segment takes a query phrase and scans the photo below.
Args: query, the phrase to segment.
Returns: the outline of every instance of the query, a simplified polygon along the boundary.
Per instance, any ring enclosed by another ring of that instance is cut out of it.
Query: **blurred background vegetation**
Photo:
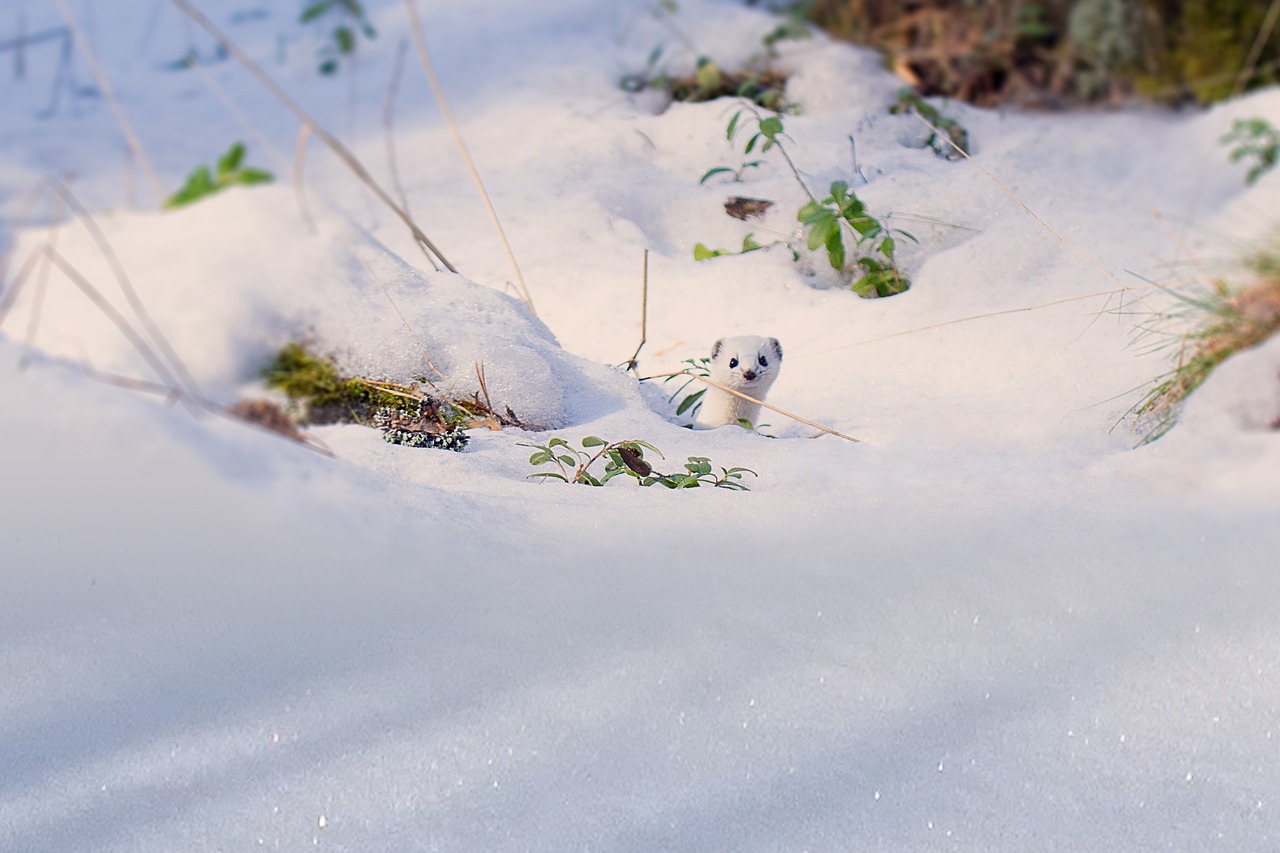
[[[1047,108],[1086,104],[1118,103],[1135,97],[1160,103],[1213,102],[1253,88],[1280,82],[1280,0],[801,0],[797,12],[835,36],[883,50],[891,66],[924,94],[943,95],[986,106],[1001,104]]]

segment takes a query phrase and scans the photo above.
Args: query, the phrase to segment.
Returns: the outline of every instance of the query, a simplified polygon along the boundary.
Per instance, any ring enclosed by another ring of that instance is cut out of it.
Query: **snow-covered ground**
[[[7,851],[299,850],[398,851],[1263,851],[1280,844],[1280,463],[1280,339],[1225,364],[1166,438],[1136,450],[1142,429],[1122,417],[1174,357],[1140,330],[1173,300],[1147,285],[1218,268],[1269,235],[1280,211],[1277,173],[1248,188],[1217,140],[1238,116],[1280,117],[1280,91],[1266,91],[1205,111],[1021,115],[945,105],[969,130],[977,160],[1058,233],[1056,238],[975,165],[934,157],[915,118],[887,114],[899,84],[870,53],[816,38],[779,47],[801,115],[785,116],[788,151],[815,190],[846,178],[873,210],[921,239],[904,254],[913,289],[888,300],[857,299],[812,257],[809,277],[783,248],[695,263],[694,243],[727,248],[793,234],[803,193],[775,151],[739,185],[701,174],[745,159],[723,137],[734,101],[671,106],[617,88],[661,43],[667,68],[686,72],[701,53],[732,69],[756,55],[775,20],[736,3],[687,0],[670,16],[652,2],[420,3],[436,68],[524,273],[537,318],[513,296],[515,276],[409,48],[398,84],[393,139],[412,215],[465,278],[432,271],[405,228],[314,138],[305,159],[305,205],[292,181],[298,122],[168,2],[69,2],[168,192],[239,139],[278,180],[164,213],[80,54],[66,68],[56,39],[0,54],[0,240],[9,250],[3,293],[24,281],[0,332],[0,849]],[[434,365],[458,394],[475,391],[474,362],[483,362],[493,400],[552,432],[476,431],[464,454],[392,446],[359,425],[311,429],[332,458],[236,421],[102,381],[104,373],[167,382],[50,256],[62,258],[141,335],[146,331],[91,229],[67,217],[44,178],[61,175],[90,210],[145,309],[205,396],[224,404],[261,392],[257,371],[284,342],[307,338],[354,370],[405,380]],[[297,24],[298,3],[207,0],[200,7],[391,188],[383,112],[409,16],[400,2],[370,4],[379,35],[333,78],[315,72],[324,28]],[[862,440],[852,444],[767,412],[772,440],[737,429],[682,430],[661,386],[617,371],[639,342],[642,251],[650,249],[645,376],[676,369],[726,334],[776,335],[786,354],[769,402]],[[674,470],[690,454],[758,471],[749,491],[643,489],[620,479],[599,490],[529,479],[528,443],[593,435],[651,441]],[[57,3],[17,0],[0,6],[0,42],[64,26]],[[737,193],[778,202],[763,222],[739,223],[721,205]],[[211,62],[199,72],[165,67],[192,50]]]

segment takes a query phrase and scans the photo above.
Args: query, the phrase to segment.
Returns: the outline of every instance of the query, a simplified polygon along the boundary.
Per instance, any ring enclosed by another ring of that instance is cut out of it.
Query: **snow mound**
[[[549,329],[519,300],[449,272],[421,271],[392,254],[359,226],[339,216],[303,213],[289,189],[274,187],[255,190],[233,190],[178,211],[120,213],[99,222],[147,314],[160,329],[204,393],[226,400],[255,379],[279,346],[296,339],[320,354],[334,357],[344,372],[403,383],[425,378],[451,395],[469,396],[480,391],[478,371],[483,370],[490,399],[499,412],[509,407],[524,423],[550,428],[598,415],[611,393],[583,379],[590,365],[562,349]],[[34,341],[41,350],[117,374],[170,382],[68,276],[53,267],[43,289],[38,274],[29,277],[7,329],[35,328]],[[140,333],[148,324],[136,314],[90,231],[78,226],[57,230],[28,231],[19,237],[19,260],[49,244]]]

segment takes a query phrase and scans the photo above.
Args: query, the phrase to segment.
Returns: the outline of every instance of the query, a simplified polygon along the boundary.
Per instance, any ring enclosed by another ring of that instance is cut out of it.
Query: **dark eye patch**
[[[732,369],[737,367],[739,363],[738,357],[732,357],[729,363],[729,367]]]
[[[758,361],[761,366],[768,366],[768,361],[764,355],[760,355],[758,358]]]

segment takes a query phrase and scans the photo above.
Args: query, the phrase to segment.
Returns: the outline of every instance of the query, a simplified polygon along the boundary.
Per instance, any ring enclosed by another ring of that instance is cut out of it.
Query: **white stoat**
[[[713,345],[709,367],[711,379],[725,386],[762,400],[775,380],[782,362],[782,349],[777,339],[751,335],[722,338]],[[728,393],[714,386],[707,385],[697,420],[699,426],[712,427],[739,423],[742,419],[755,426],[760,409],[758,404]]]

